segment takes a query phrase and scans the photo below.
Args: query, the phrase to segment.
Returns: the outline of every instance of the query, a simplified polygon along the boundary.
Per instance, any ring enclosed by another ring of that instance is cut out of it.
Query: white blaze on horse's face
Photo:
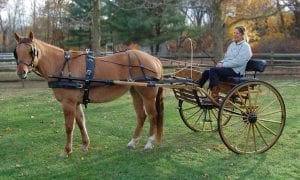
[[[23,79],[27,78],[28,72],[30,72],[29,66],[30,67],[31,67],[32,59],[31,50],[31,46],[27,44],[20,44],[16,47],[17,63],[17,74],[19,77],[19,78]]]

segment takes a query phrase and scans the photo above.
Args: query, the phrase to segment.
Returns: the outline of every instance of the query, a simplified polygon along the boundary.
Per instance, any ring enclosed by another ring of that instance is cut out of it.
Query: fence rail
[[[296,68],[300,70],[300,53],[285,54],[281,53],[257,53],[253,55],[253,59],[262,59],[266,60],[269,68],[274,69],[283,68],[287,69]],[[162,61],[165,68],[170,68],[186,66],[190,66],[190,57],[186,54],[176,54],[176,56],[165,55],[157,57]],[[16,68],[16,62],[13,53],[0,53],[0,71],[14,71]],[[213,56],[207,54],[201,55],[203,54],[197,54],[193,57],[194,61],[193,66],[204,67],[214,66]]]

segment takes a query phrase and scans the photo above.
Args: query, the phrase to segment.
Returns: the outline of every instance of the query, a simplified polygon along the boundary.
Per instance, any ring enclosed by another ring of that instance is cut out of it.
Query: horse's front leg
[[[62,102],[63,109],[65,121],[66,137],[66,142],[64,150],[60,157],[63,158],[67,158],[70,153],[72,152],[72,148],[73,132],[75,119],[76,111],[76,103],[69,101],[64,101],[66,102]]]
[[[83,152],[87,152],[88,150],[89,143],[90,143],[88,134],[86,129],[85,116],[81,105],[77,105],[76,110],[76,118],[75,116],[76,121],[81,133],[83,146],[82,145],[82,150]]]

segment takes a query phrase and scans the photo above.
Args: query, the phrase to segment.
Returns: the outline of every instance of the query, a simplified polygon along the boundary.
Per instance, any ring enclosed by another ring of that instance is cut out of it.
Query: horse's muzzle
[[[28,74],[28,72],[24,71],[21,73],[17,73],[18,77],[21,79],[26,79]]]

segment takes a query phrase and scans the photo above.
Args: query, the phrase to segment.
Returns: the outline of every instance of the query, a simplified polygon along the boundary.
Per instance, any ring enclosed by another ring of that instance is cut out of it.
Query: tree
[[[224,43],[226,40],[232,38],[227,36],[226,32],[232,28],[237,25],[247,25],[247,22],[262,20],[266,19],[279,13],[279,12],[290,4],[285,3],[283,4],[278,4],[276,0],[265,0],[261,1],[253,0],[240,1],[226,0],[212,0],[210,5],[211,11],[210,15],[211,25],[212,29],[210,31],[212,32],[212,36],[214,40],[214,54],[217,59],[219,59],[223,56],[224,48]]]
[[[77,47],[79,49],[86,48],[91,49],[92,47],[91,43],[92,35],[91,29],[92,23],[93,12],[92,1],[88,0],[72,0],[69,6],[68,11],[69,12],[68,21],[69,26],[68,31],[67,39],[64,40],[63,44],[69,48],[73,48]]]
[[[298,0],[293,0],[292,4],[293,3],[294,3],[294,7],[293,11],[295,16],[295,19],[294,32],[293,32],[296,37],[299,38],[300,38],[300,1]]]
[[[106,31],[111,32],[114,37],[114,41],[118,43],[139,43],[145,45],[150,45],[153,53],[158,53],[160,44],[168,40],[173,39],[180,37],[185,28],[185,18],[180,12],[179,14],[176,6],[180,2],[177,0],[154,0],[150,1],[146,0],[142,1],[138,0],[127,1],[123,0],[118,0],[112,1],[106,0],[106,11],[107,20],[104,22],[107,23]]]
[[[93,9],[92,26],[92,50],[94,51],[95,55],[100,55],[100,44],[101,38],[100,21],[100,0],[93,0]]]
[[[52,44],[60,46],[63,46],[63,42],[65,34],[64,29],[67,29],[68,27],[67,21],[66,17],[68,17],[68,13],[66,10],[69,4],[68,0],[46,0],[44,5],[39,11],[40,13],[36,19],[33,18],[33,28],[37,30],[36,35],[37,33],[39,37],[41,37],[46,41]]]

